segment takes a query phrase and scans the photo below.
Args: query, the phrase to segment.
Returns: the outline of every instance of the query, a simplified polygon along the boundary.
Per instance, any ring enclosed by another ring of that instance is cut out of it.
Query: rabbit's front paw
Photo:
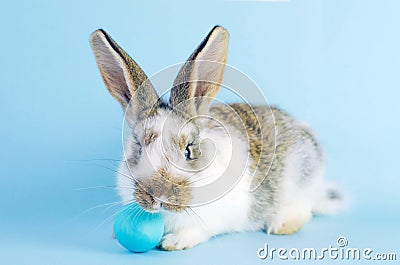
[[[288,214],[283,217],[278,215],[273,218],[273,219],[268,226],[268,228],[267,232],[270,233],[280,235],[285,235],[292,234],[296,232],[302,228],[304,224],[308,222],[311,218],[312,216],[311,211],[299,211],[295,212],[293,211],[290,215]]]
[[[183,230],[172,233],[169,233],[164,236],[159,246],[158,247],[163,250],[169,251],[178,250],[182,250],[186,249],[191,248],[202,242],[206,241],[209,237],[203,231],[188,229]]]

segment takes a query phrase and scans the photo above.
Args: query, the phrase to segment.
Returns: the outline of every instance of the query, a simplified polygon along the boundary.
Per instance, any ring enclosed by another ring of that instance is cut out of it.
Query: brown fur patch
[[[185,150],[187,143],[187,136],[182,134],[179,139],[179,143],[178,143],[180,151],[181,150]]]
[[[173,144],[175,147],[176,148],[182,152],[184,151],[187,145],[187,136],[183,134],[182,134],[179,136],[173,135],[171,136],[171,140]]]
[[[143,139],[145,145],[147,146],[155,141],[158,136],[158,132],[157,134],[153,129],[148,130],[145,134],[145,135]]]

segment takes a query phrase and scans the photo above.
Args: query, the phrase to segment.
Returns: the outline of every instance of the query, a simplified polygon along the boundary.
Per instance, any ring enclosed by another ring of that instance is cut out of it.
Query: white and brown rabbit
[[[290,234],[296,232],[311,219],[313,213],[334,213],[341,205],[342,199],[337,189],[323,180],[323,161],[320,147],[310,129],[276,107],[260,106],[251,106],[243,103],[212,105],[212,101],[220,89],[224,74],[228,44],[228,31],[220,26],[215,26],[183,66],[175,79],[168,103],[161,99],[143,71],[127,53],[103,30],[96,30],[89,39],[104,82],[111,95],[121,104],[131,131],[125,145],[125,157],[120,166],[117,182],[120,195],[125,202],[134,201],[147,212],[162,212],[165,223],[165,233],[159,247],[165,250],[176,250],[190,248],[216,235],[225,233],[260,230],[276,234]],[[224,178],[220,186],[213,185],[220,178]],[[259,183],[256,189],[250,189],[251,183]]]

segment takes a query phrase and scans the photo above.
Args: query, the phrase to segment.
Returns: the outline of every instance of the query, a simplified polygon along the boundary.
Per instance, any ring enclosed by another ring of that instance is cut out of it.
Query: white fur
[[[291,147],[286,156],[284,162],[285,167],[282,176],[282,180],[278,199],[279,203],[278,211],[268,221],[268,233],[278,233],[282,226],[286,223],[296,220],[300,226],[310,220],[315,201],[320,198],[320,194],[316,194],[316,191],[326,191],[320,187],[322,184],[323,164],[320,160],[311,144],[298,144]],[[309,158],[310,163],[309,167],[313,168],[314,174],[308,177],[311,181],[303,184],[299,172],[303,172],[304,167],[303,163],[307,156],[313,156]]]

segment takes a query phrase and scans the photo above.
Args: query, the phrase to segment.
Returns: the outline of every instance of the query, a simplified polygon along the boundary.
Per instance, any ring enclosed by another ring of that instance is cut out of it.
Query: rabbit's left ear
[[[174,82],[174,86],[171,91],[170,103],[173,107],[190,115],[206,114],[212,101],[218,93],[222,83],[227,56],[228,44],[228,39],[229,35],[226,29],[220,26],[215,26],[199,46],[191,55],[179,72]]]
[[[129,123],[132,125],[139,116],[145,117],[151,113],[158,105],[158,96],[152,84],[144,72],[134,60],[103,30],[99,29],[92,33],[90,37],[90,41],[95,57],[97,63],[104,82],[109,92],[120,104],[126,113],[126,117]]]

